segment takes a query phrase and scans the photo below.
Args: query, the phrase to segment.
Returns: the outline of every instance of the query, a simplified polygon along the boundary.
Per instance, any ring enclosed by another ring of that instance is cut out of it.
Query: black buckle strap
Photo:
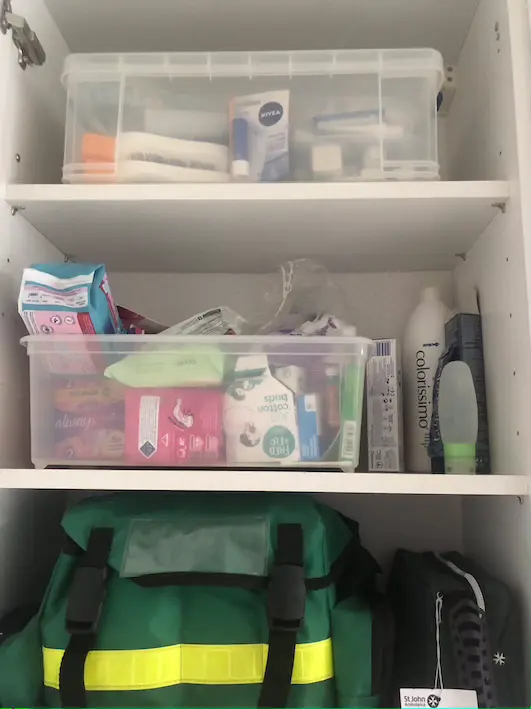
[[[79,558],[70,589],[66,615],[66,628],[71,637],[62,659],[59,680],[62,707],[86,707],[86,696],[84,682],[84,668],[87,655],[95,647],[98,627],[106,591],[107,573],[107,562],[112,544],[114,529],[98,528],[91,531],[87,549]]]
[[[302,626],[305,612],[306,596],[306,587],[303,567],[290,564],[282,564],[274,568],[268,590],[268,597],[267,606],[269,625],[272,630],[284,630],[290,632],[297,632]]]
[[[259,707],[286,707],[290,691],[298,632],[303,625],[306,601],[306,587],[304,573],[303,531],[301,524],[283,524],[278,526],[277,550],[274,567],[268,589],[267,610],[270,630],[269,637],[269,647],[264,679],[258,704]]]
[[[107,575],[107,567],[102,568],[80,565],[76,570],[70,591],[66,615],[66,629],[71,635],[96,633],[104,600]]]

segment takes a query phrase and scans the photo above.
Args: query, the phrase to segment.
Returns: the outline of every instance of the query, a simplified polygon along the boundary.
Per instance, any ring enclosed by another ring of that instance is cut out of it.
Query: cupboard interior
[[[420,46],[439,43],[446,60],[455,66],[455,92],[448,112],[439,118],[443,178],[454,180],[509,180],[512,193],[505,213],[498,214],[452,271],[343,274],[337,276],[352,307],[352,320],[362,335],[398,337],[424,285],[439,285],[449,306],[463,310],[475,309],[479,297],[483,322],[493,473],[529,475],[531,444],[524,430],[528,415],[527,383],[531,376],[528,297],[520,189],[516,113],[525,99],[516,92],[514,76],[518,24],[522,20],[512,0],[460,0],[430,1],[421,14],[418,1],[402,0],[380,15],[380,30],[374,19],[371,33],[339,33],[342,46],[356,46],[361,34],[374,39],[373,45]],[[7,183],[35,184],[59,182],[63,157],[64,93],[59,81],[63,58],[68,51],[159,49],[154,33],[144,32],[138,8],[130,14],[123,0],[112,3],[96,0],[88,11],[83,0],[71,0],[66,14],[63,0],[46,0],[50,15],[41,1],[32,4],[20,2],[33,29],[39,34],[49,57],[44,67],[20,73],[13,55],[10,107],[6,130],[5,174]],[[387,569],[395,548],[446,550],[452,547],[473,557],[512,586],[522,607],[527,638],[531,637],[530,511],[528,498],[390,495],[320,495],[322,499],[359,521],[363,541]],[[17,341],[23,330],[15,306],[22,269],[34,261],[61,260],[64,256],[18,214],[17,232],[2,245],[1,287],[4,316],[0,319],[1,367],[0,447],[4,470],[29,467],[27,357]],[[40,598],[60,543],[59,521],[64,510],[80,493],[40,490],[4,490],[0,495],[2,579],[0,586],[0,612]],[[158,274],[111,272],[110,281],[116,300],[147,315],[172,322],[210,305],[224,303],[245,314],[260,305],[266,276],[254,274]],[[288,48],[310,46],[324,46],[333,33],[329,25],[321,38],[315,23],[317,0],[313,0],[314,31],[306,18],[296,33],[279,33],[275,46],[268,44],[259,22],[244,41],[226,28],[217,34],[193,35],[189,27],[201,27],[201,21],[185,3],[191,26],[178,30],[186,37],[198,36],[197,44],[190,39],[186,49]],[[165,20],[163,13],[176,13],[180,4],[157,0],[157,11],[149,6],[161,29],[179,25]],[[127,20],[113,25],[112,6]],[[352,5],[361,12],[370,3],[358,0]],[[347,2],[334,1],[347,14]],[[440,7],[448,21],[442,25]],[[295,3],[302,12],[302,1]]]
[[[522,504],[515,498],[482,499],[478,497],[463,502],[457,497],[376,495],[378,496],[319,495],[319,500],[331,505],[358,522],[362,542],[378,561],[386,578],[396,549],[405,548],[415,551],[461,551],[504,580],[514,591],[514,601],[522,615],[526,652],[529,645],[529,568],[523,563],[527,550],[523,540],[529,537],[529,502]],[[2,507],[9,506],[8,514],[3,514],[2,556],[4,573],[1,588],[0,611],[4,612],[25,603],[36,604],[40,601],[61,543],[59,524],[60,515],[66,505],[85,495],[93,495],[94,491],[82,493],[8,491],[2,494]],[[19,518],[27,520],[30,513],[30,522],[22,525]],[[23,557],[26,562],[23,570],[19,560]],[[18,509],[18,523],[15,513]]]
[[[295,0],[285,8],[279,2],[272,6],[262,0],[245,8],[236,0],[230,0],[222,5],[206,0],[198,10],[192,3],[176,4],[165,0],[133,9],[123,1],[110,4],[98,1],[85,8],[80,0],[65,4],[62,0],[39,0],[34,4],[18,0],[31,26],[37,33],[47,53],[45,66],[31,69],[17,83],[17,105],[26,117],[24,121],[10,120],[10,144],[22,158],[19,162],[7,159],[7,182],[20,184],[61,183],[66,106],[66,94],[60,82],[64,58],[70,52],[253,50],[339,48],[433,47],[441,51],[448,70],[445,96],[439,116],[439,131],[441,174],[443,180],[493,180],[510,178],[511,155],[505,144],[505,131],[501,129],[508,118],[507,106],[512,104],[512,75],[509,14],[506,0],[452,0],[443,4],[438,0],[408,0],[382,5],[364,0],[334,0],[324,8],[320,0],[313,0],[302,9],[301,0]],[[273,24],[276,31],[266,31]]]
[[[337,508],[358,522],[363,542],[379,561],[385,574],[397,548],[442,551],[456,549],[469,555],[506,581],[514,590],[528,629],[531,615],[531,582],[529,564],[530,514],[528,498],[506,497],[485,498],[480,496],[321,494],[317,498]],[[511,354],[496,339],[510,334],[514,318],[524,327],[528,315],[516,310],[512,319],[498,311],[499,299],[491,299],[487,273],[485,281],[472,279],[476,257],[476,252],[453,272],[416,272],[393,274],[336,274],[352,309],[352,320],[361,332],[373,337],[386,334],[398,338],[422,287],[431,284],[438,285],[450,306],[467,308],[466,303],[475,304],[476,285],[480,294],[484,319],[488,393],[491,415],[491,439],[495,473],[527,473],[524,437],[509,429],[524,422],[523,388],[509,370]],[[92,490],[81,491],[11,490],[0,494],[1,516],[4,532],[1,543],[6,572],[0,588],[0,610],[7,610],[25,601],[36,601],[42,594],[60,544],[60,519],[64,509],[78,499],[96,492]],[[214,303],[224,303],[249,315],[259,304],[267,276],[234,274],[167,274],[111,273],[110,280],[116,300],[170,323]],[[29,466],[27,420],[21,420],[20,446],[15,454],[21,467]],[[479,254],[500,241],[485,233],[474,248]],[[27,376],[26,354],[14,339],[13,345],[20,360],[21,377]],[[29,551],[32,563],[22,572],[20,560]],[[512,405],[520,410],[519,424],[516,409],[508,418]],[[41,237],[41,247],[48,252],[50,248]],[[518,366],[527,366],[523,356]]]

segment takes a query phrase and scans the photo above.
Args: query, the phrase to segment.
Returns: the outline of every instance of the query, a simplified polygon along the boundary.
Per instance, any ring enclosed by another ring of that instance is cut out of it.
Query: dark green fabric
[[[207,644],[267,643],[269,634],[266,612],[266,592],[206,587],[182,587],[142,588],[131,581],[113,576],[110,581],[107,595],[102,612],[96,649],[141,649],[168,646],[182,643]],[[306,621],[298,637],[298,642],[315,642],[330,637],[330,609],[332,592],[329,588],[309,593],[306,608]],[[69,637],[65,627],[67,597],[63,594],[52,594],[41,619],[43,645],[52,648],[65,648]]]
[[[332,633],[334,656],[334,671],[337,688],[337,706],[342,707],[352,706],[351,701],[361,697],[368,698],[373,693],[372,682],[372,656],[371,652],[372,644],[372,619],[370,609],[367,602],[362,598],[351,597],[338,604],[332,611]],[[351,632],[356,632],[358,640],[363,638],[363,642],[352,642]],[[350,648],[347,653],[344,648]],[[371,703],[366,706],[375,706]]]
[[[0,699],[2,707],[35,707],[41,703],[43,691],[43,668],[38,616],[35,616],[22,632],[6,640],[0,648]]]
[[[136,692],[91,692],[87,694],[89,706],[94,707],[257,707],[261,684],[229,685],[211,687],[188,685]],[[331,707],[336,706],[334,681],[330,680],[309,686],[293,685],[290,692],[289,707]],[[45,694],[46,706],[60,707],[61,703],[58,691],[47,688]],[[352,707],[362,707],[366,704],[351,704]]]
[[[85,550],[92,528],[113,527],[115,535],[110,556],[109,583],[98,629],[96,650],[131,650],[183,644],[243,644],[268,643],[267,590],[194,586],[141,587],[134,579],[121,577],[132,533],[140,522],[167,532],[168,545],[173,542],[177,525],[193,532],[194,520],[211,520],[213,531],[221,516],[229,522],[245,516],[245,526],[253,519],[267,532],[263,565],[269,575],[273,566],[278,524],[299,523],[303,527],[305,575],[308,579],[328,575],[332,565],[352,539],[357,539],[357,524],[346,525],[340,515],[306,496],[286,495],[162,494],[121,493],[82,502],[68,512],[62,524],[69,537]],[[304,623],[296,642],[301,643],[317,642],[332,637],[336,677],[324,682],[291,686],[290,707],[375,706],[378,700],[372,684],[371,653],[372,633],[370,604],[358,598],[348,597],[337,606],[335,585],[308,593]],[[61,554],[38,621],[10,643],[12,656],[0,646],[0,701],[3,705],[35,705],[43,689],[41,647],[66,649],[70,637],[64,626],[68,597],[77,562],[76,555]],[[257,706],[260,684],[227,686],[183,685],[153,690],[110,692],[87,692],[88,706],[160,706]],[[149,562],[149,549],[135,550],[134,561],[145,565],[149,574],[158,566],[168,572],[168,564],[182,572],[180,556],[156,540],[154,554],[163,557]],[[225,550],[226,558],[214,560],[219,568],[243,570],[247,545],[236,533]],[[181,534],[180,543],[191,546],[184,551],[186,566],[205,543],[205,535]],[[373,560],[366,568],[348,568],[349,581],[375,573]],[[46,687],[45,694],[47,706],[59,706],[59,692]],[[11,661],[25,652],[24,648],[31,648],[32,664]],[[206,554],[206,561],[197,559],[198,570],[211,571],[212,555]],[[141,541],[149,546],[154,538],[150,531]],[[24,688],[18,696],[15,687]]]
[[[189,685],[137,692],[94,692],[87,694],[90,707],[247,707],[257,707],[261,684],[253,685],[233,685],[209,687]],[[291,687],[289,707],[332,707],[336,706],[334,681],[328,681],[309,686],[295,685]],[[45,692],[46,706],[61,707],[58,691],[47,688]],[[355,698],[350,707],[367,707],[375,705],[360,702],[359,698]]]
[[[328,573],[332,563],[351,538],[351,533],[338,514],[329,508],[318,504],[309,497],[276,494],[264,495],[214,494],[208,495],[186,494],[177,496],[170,494],[161,496],[160,493],[123,493],[105,497],[86,500],[70,510],[63,521],[64,530],[80,546],[85,550],[92,527],[113,527],[115,534],[109,564],[120,573],[122,568],[124,551],[128,544],[132,520],[171,521],[178,519],[187,525],[187,520],[223,515],[228,520],[236,518],[243,513],[247,518],[267,515],[269,522],[269,544],[267,566],[271,566],[276,546],[276,529],[278,524],[300,522],[303,527],[305,554],[305,572],[307,578],[320,577]],[[236,558],[233,565],[238,569],[245,563]]]

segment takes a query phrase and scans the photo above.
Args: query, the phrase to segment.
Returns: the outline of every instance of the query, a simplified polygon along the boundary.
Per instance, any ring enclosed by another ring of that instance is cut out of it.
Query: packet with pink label
[[[223,458],[223,441],[222,418],[223,392],[214,389],[172,388],[151,388],[147,389],[129,388],[126,392],[126,427],[125,454],[127,464],[149,466],[167,466],[193,464],[200,465],[220,462]]]
[[[118,305],[117,310],[123,324],[124,329],[127,334],[159,334],[167,329],[167,326],[161,324],[161,323]]]
[[[112,334],[122,332],[123,328],[109,286],[105,266],[101,264],[61,263],[40,264],[24,269],[18,304],[20,314],[23,319],[30,334]]]
[[[123,333],[123,327],[109,287],[105,266],[101,264],[61,263],[38,264],[24,270],[18,304],[19,313],[31,335],[74,335]],[[51,372],[64,375],[94,374],[105,368],[105,347],[102,345],[102,354],[87,351],[84,340],[80,338],[66,348],[58,343],[57,351],[46,355],[48,366]],[[54,340],[50,339],[50,350],[55,348]]]

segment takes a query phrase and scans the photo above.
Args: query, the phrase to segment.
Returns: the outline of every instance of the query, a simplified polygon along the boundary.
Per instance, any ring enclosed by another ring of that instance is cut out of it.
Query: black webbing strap
[[[106,528],[96,528],[91,531],[87,549],[79,558],[74,574],[69,594],[66,616],[66,629],[71,637],[62,659],[59,680],[61,703],[63,707],[79,707],[83,708],[87,706],[84,679],[85,662],[88,654],[96,645],[97,631],[106,589],[107,571],[107,562],[112,543],[114,530]]]
[[[304,555],[302,526],[298,524],[282,524],[278,526],[277,547],[275,563],[268,587],[267,607],[269,624],[269,647],[264,679],[258,704],[259,707],[278,708],[287,706],[291,684],[298,630],[302,627],[305,612],[306,590],[304,575]]]

